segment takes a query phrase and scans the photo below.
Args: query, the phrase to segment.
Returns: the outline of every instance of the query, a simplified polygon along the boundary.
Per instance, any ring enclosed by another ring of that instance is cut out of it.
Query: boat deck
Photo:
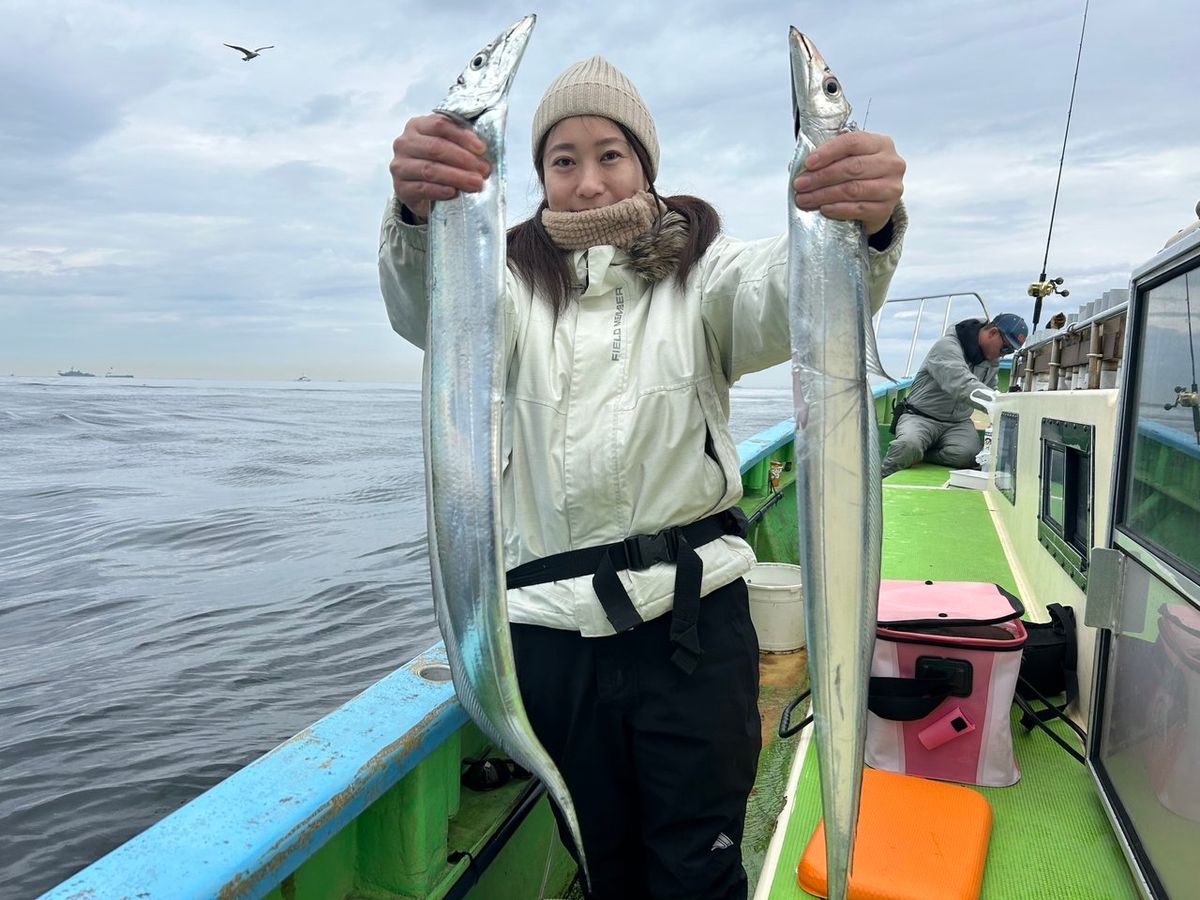
[[[975,788],[992,804],[993,825],[982,893],[983,898],[1119,898],[1139,896],[1087,770],[1038,730],[1028,734],[1014,721],[1014,747],[1022,776],[1017,785],[1005,788]],[[883,578],[990,581],[1018,594],[1017,586],[981,491],[938,488],[946,481],[947,469],[924,464],[888,478],[883,494],[884,510]],[[786,822],[783,846],[769,891],[771,900],[811,897],[796,884],[796,865],[820,816],[819,782],[815,752],[809,743]]]

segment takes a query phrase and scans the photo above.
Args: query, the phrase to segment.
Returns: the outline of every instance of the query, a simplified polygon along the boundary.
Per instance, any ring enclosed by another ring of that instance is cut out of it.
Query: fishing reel
[[[1176,397],[1173,403],[1164,404],[1164,410],[1173,410],[1176,406],[1195,409],[1200,408],[1200,390],[1198,392],[1194,383],[1191,391],[1186,390],[1184,386],[1175,386]]]
[[[1048,279],[1031,283],[1028,288],[1028,295],[1039,301],[1047,296],[1054,294],[1064,297],[1069,296],[1069,289],[1059,289],[1065,280],[1061,277],[1052,279]]]
[[[1062,277],[1048,279],[1043,269],[1039,280],[1030,284],[1027,291],[1028,295],[1034,298],[1033,325],[1033,331],[1036,333],[1042,310],[1043,300],[1046,296],[1054,294],[1064,297],[1069,296],[1069,290],[1060,288],[1064,281]]]
[[[1173,403],[1164,404],[1164,409],[1168,411],[1177,407],[1190,408],[1193,427],[1196,437],[1197,446],[1200,446],[1200,390],[1193,381],[1190,391],[1181,386],[1175,386],[1176,397]]]

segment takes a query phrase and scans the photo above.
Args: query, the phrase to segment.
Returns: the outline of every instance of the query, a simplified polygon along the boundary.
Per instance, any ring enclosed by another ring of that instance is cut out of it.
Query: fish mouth
[[[789,37],[792,47],[793,54],[799,52],[803,53],[811,66],[824,70],[827,66],[820,53],[810,39],[792,25],[789,31]]]
[[[791,69],[791,79],[794,131],[794,136],[799,136],[803,115],[809,111],[815,73],[822,72],[827,68],[818,50],[809,38],[794,26],[789,27],[789,54]]]
[[[792,93],[795,136],[799,135],[803,121],[817,121],[825,129],[837,130],[844,125],[850,111],[848,103],[843,110],[830,110],[826,98],[822,99],[827,83],[837,84],[837,80],[820,52],[810,38],[792,25],[789,30],[789,42],[792,83]]]
[[[504,72],[504,90],[508,89],[524,54],[536,21],[536,14],[529,14],[511,26],[497,41],[497,48],[503,64]]]
[[[486,70],[483,79],[477,86],[464,90],[453,100],[455,89],[452,85],[451,96],[433,111],[447,116],[461,125],[469,126],[507,94],[526,49],[536,21],[536,14],[528,14],[499,35],[470,61],[468,68],[480,67]],[[465,87],[465,72],[458,80],[458,87]]]

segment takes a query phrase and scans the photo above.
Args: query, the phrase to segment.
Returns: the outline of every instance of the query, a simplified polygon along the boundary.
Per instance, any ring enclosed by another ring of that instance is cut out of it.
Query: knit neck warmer
[[[688,235],[687,222],[680,214],[668,210],[647,191],[641,191],[631,197],[605,207],[577,212],[542,210],[542,222],[553,243],[564,251],[585,250],[596,246],[611,245],[628,251],[632,267],[650,281],[657,282],[676,270],[679,257]],[[658,212],[661,216],[655,225]]]

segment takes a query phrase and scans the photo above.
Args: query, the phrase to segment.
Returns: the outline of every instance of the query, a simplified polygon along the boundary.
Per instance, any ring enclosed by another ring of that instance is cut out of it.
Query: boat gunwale
[[[449,681],[430,681],[418,674],[428,666],[447,666],[444,648],[439,642],[352,699],[46,893],[45,898],[229,896],[262,897],[469,721]]]
[[[427,665],[447,665],[444,643],[439,642],[268,753],[252,762],[47,892],[43,897],[61,900],[100,896],[176,897],[180,895],[262,897],[432,753],[446,739],[469,721],[449,682],[431,682],[418,675]],[[794,439],[794,423],[788,418],[737,444],[742,475]],[[912,377],[872,386],[874,400],[912,384]]]

